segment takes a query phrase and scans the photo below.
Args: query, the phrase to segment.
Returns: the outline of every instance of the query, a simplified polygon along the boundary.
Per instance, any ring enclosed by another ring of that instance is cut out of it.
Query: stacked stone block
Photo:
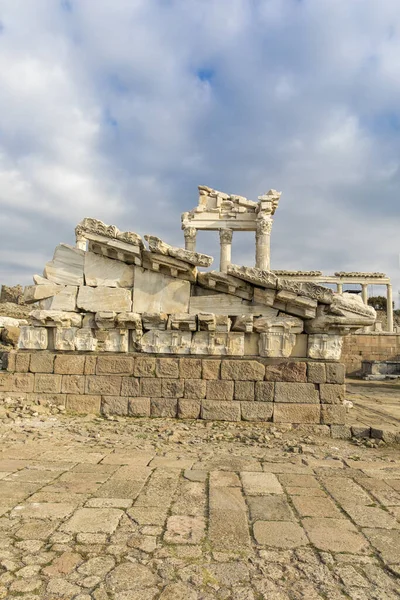
[[[346,410],[342,403],[345,396],[344,365],[336,362],[318,362],[262,359],[192,358],[145,356],[139,354],[119,355],[68,354],[45,352],[12,352],[7,355],[7,371],[0,372],[0,391],[3,395],[20,394],[65,406],[68,412],[126,416],[174,417],[192,419],[235,421],[267,421],[278,423],[320,425],[344,425]]]

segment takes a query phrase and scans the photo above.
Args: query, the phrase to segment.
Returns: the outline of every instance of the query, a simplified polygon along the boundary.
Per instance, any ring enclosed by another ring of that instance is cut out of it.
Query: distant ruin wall
[[[0,372],[0,400],[16,394],[67,407],[67,412],[142,417],[175,417],[179,418],[232,421],[268,421],[276,423],[306,424],[317,425],[329,432],[328,426],[344,425],[346,410],[342,403],[345,394],[344,365],[336,362],[256,358],[252,360],[241,358],[212,358],[143,356],[139,354],[109,355],[18,351],[9,353],[4,362],[5,371]]]
[[[354,334],[343,337],[343,343],[341,361],[346,365],[346,375],[359,375],[361,372],[361,364],[363,360],[400,360],[400,334]]]

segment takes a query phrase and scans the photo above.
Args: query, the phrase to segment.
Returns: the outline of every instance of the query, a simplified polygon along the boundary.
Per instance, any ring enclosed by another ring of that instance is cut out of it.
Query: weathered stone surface
[[[294,334],[278,332],[271,332],[267,333],[261,333],[259,339],[259,353],[261,356],[270,357],[286,358],[290,356],[296,343],[296,335]]]
[[[164,538],[167,543],[178,544],[199,544],[204,536],[205,534],[205,522],[204,517],[197,516],[173,515],[168,518],[167,525],[167,529],[164,535]]]
[[[80,414],[100,414],[101,395],[92,395],[86,394],[84,395],[68,395],[66,401],[66,407],[69,412]]]
[[[173,278],[163,274],[145,270],[138,267],[135,270],[135,283],[133,295],[133,311],[140,313],[187,313],[189,308],[190,286],[189,282]]]
[[[251,496],[247,498],[247,502],[248,502],[251,520],[256,521],[262,520],[275,521],[294,521],[294,514],[288,502],[285,498],[283,494],[270,494],[263,496]]]
[[[280,403],[291,403],[314,404],[319,404],[320,400],[318,390],[315,389],[315,385],[311,383],[297,383],[275,382],[275,392],[274,401]]]
[[[274,394],[275,386],[274,382],[256,382],[255,387],[255,400],[258,402],[273,402],[274,398]]]
[[[84,374],[85,356],[74,354],[76,355],[56,355],[54,362],[54,373],[69,375],[80,375]],[[44,355],[35,355],[38,356],[46,356]]]
[[[77,510],[74,514],[66,523],[62,525],[62,530],[67,532],[76,533],[80,533],[84,532],[91,533],[112,533],[116,528],[123,513],[121,510],[113,508],[106,508],[102,509],[92,508],[82,508]]]
[[[308,544],[308,540],[301,527],[295,523],[282,521],[256,521],[253,528],[254,536],[258,544],[283,549],[289,549],[304,546]]]
[[[320,404],[278,403],[275,403],[274,410],[273,421],[279,423],[320,423]]]
[[[247,267],[230,264],[227,269],[228,273],[233,276],[258,286],[258,287],[275,289],[277,284],[278,277],[269,271],[265,271],[257,268]]]
[[[61,290],[55,295],[39,301],[39,308],[43,310],[70,311],[76,311],[77,286],[63,286]],[[36,286],[40,288],[46,286]]]
[[[197,313],[198,331],[208,331],[212,332],[216,331],[216,315],[212,313]]]
[[[312,383],[321,384],[326,384],[326,368],[325,363],[309,362],[307,365],[307,378],[308,382]]]
[[[324,304],[331,304],[334,298],[334,295],[332,290],[324,286],[310,282],[302,282],[289,279],[278,278],[277,285],[277,289],[292,292],[300,296],[312,299]]]
[[[75,339],[77,331],[77,328],[73,327],[54,327],[53,330],[53,335],[54,349],[56,350],[71,351],[75,350]]]
[[[201,413],[201,418],[207,420],[236,421],[240,421],[241,417],[241,412],[239,403],[235,402],[208,400],[202,400]]]
[[[64,287],[58,284],[46,280],[46,285],[33,285],[25,286],[23,299],[25,304],[29,304],[37,302],[44,299],[54,297],[62,291]]]
[[[384,561],[389,564],[398,564],[400,552],[400,534],[399,530],[394,530],[390,531],[374,528],[367,528],[363,530],[364,534],[375,548],[379,551]]]
[[[343,338],[339,335],[319,334],[308,335],[308,357],[315,359],[330,360],[340,360],[343,342]]]
[[[234,388],[234,399],[237,400],[250,401],[254,401],[254,389],[255,385],[253,381],[235,381]]]
[[[148,243],[150,251],[160,254],[173,257],[193,265],[203,267],[209,267],[213,261],[213,257],[203,254],[168,245],[159,238],[151,235],[145,235],[144,238]]]
[[[254,302],[263,305],[270,307],[273,307],[275,301],[276,293],[276,289],[266,289],[254,287],[254,292],[254,297],[253,295]]]
[[[321,407],[321,424],[330,424],[341,425],[345,423],[346,417],[346,407],[342,405],[335,405],[323,404]]]
[[[84,266],[85,286],[105,286],[113,288],[117,287],[126,288],[132,288],[134,281],[134,267],[119,260],[114,260],[88,251],[85,253]]]
[[[47,310],[33,310],[30,314],[31,323],[35,326],[58,327],[80,327],[82,322],[82,317],[79,313],[71,312]]]
[[[54,369],[55,361],[55,354],[46,352],[45,353],[39,352],[41,353],[32,353],[30,363],[30,371],[33,373],[53,373]],[[61,371],[54,371],[58,373]]]
[[[121,388],[121,376],[113,375],[106,376],[96,375],[94,376],[86,376],[86,393],[91,394],[110,395],[114,395],[119,396]]]
[[[109,329],[111,330],[96,331],[97,349],[101,351],[108,352],[127,352],[129,348],[129,330],[117,329]]]
[[[158,358],[156,361],[156,368],[155,372],[157,377],[166,378],[179,378],[179,360],[174,358],[168,359],[169,358],[162,359]]]
[[[321,402],[327,404],[341,404],[345,398],[345,389],[346,391],[345,385],[333,384],[320,384],[320,394]]]
[[[205,398],[206,394],[206,381],[199,379],[186,379],[184,383],[184,397],[190,399],[200,399]]]
[[[242,331],[246,333],[252,333],[253,331],[253,322],[254,318],[253,315],[242,315],[244,316],[239,316],[234,319],[232,327],[232,331]]]
[[[345,365],[338,363],[326,363],[326,382],[334,384],[344,384],[345,380]]]
[[[177,417],[177,399],[173,398],[150,398],[150,413],[152,417]]]
[[[258,304],[251,301],[240,298],[229,294],[221,293],[217,295],[198,295],[190,297],[189,312],[193,314],[206,313],[210,313],[211,306],[213,314],[236,316],[254,315],[255,316],[263,315],[267,317],[275,317],[279,311],[263,304]]]
[[[303,383],[307,383],[307,364],[304,362],[284,362],[276,364],[268,364],[265,368],[265,381],[271,381],[288,382]]]
[[[34,391],[40,393],[61,393],[61,375],[48,374],[44,374],[38,373],[35,377]]]
[[[145,592],[145,588],[150,588],[154,586],[158,583],[158,577],[152,573],[149,567],[129,561],[122,563],[109,573],[106,580],[106,588],[115,595],[119,592],[123,592],[128,591],[133,593],[136,591],[140,591],[140,595],[136,598],[144,597]],[[125,594],[125,598],[128,600],[129,596]],[[120,596],[121,600],[125,600],[123,596]]]
[[[201,331],[193,334],[191,346],[191,354],[221,355],[236,356],[243,356],[244,352],[244,334],[235,332],[223,333]]]
[[[130,377],[123,377],[122,379],[121,392],[121,396],[134,397],[140,396],[140,381],[138,378]]]
[[[162,379],[162,396],[165,398],[179,398],[183,397],[184,393],[184,384],[183,380],[175,379]]]
[[[135,417],[150,417],[150,398],[138,397],[134,398],[128,398],[128,415]]]
[[[85,384],[85,377],[82,375],[64,375],[62,378],[61,392],[68,394],[84,394]]]
[[[18,344],[18,348],[23,349],[30,349],[43,350],[47,349],[48,345],[48,333],[46,327],[38,327],[24,326],[20,328],[20,335]]]
[[[207,383],[207,388],[206,395],[207,399],[216,400],[232,400],[234,392],[234,382],[226,380],[225,381],[209,380]]]
[[[151,357],[136,357],[134,367],[134,377],[154,377],[156,372],[156,359]]]
[[[143,251],[142,256],[142,263],[144,268],[173,278],[177,278],[191,282],[196,282],[197,274],[197,268],[194,266],[184,261],[168,256],[147,251]]]
[[[236,296],[251,302],[253,295],[253,291],[251,286],[239,279],[220,271],[210,271],[203,273],[198,273],[197,282],[198,286],[199,286],[225,294]]]
[[[225,360],[222,362],[221,375],[221,379],[239,380],[246,381],[261,381],[264,379],[265,371],[264,365],[254,360]]]
[[[94,351],[97,349],[98,341],[94,336],[91,329],[86,328],[82,328],[77,330],[75,334],[75,349],[79,351]]]
[[[107,415],[113,415],[126,416],[128,413],[128,397],[108,396],[102,396],[101,409],[102,414]]]
[[[180,377],[184,379],[201,379],[202,375],[202,366],[201,359],[189,358],[180,358],[179,361]]]
[[[184,331],[197,331],[197,320],[195,315],[191,315],[184,313],[181,314],[173,314],[169,316],[168,321],[167,327],[168,329]]]
[[[229,552],[231,554],[241,554],[246,553],[249,549],[250,543],[245,502],[240,489],[235,487],[223,487],[210,485],[210,504],[209,527],[208,535],[213,551]]]
[[[214,380],[219,379],[220,375],[221,365],[221,360],[203,359],[202,362],[202,378],[206,380]]]
[[[114,374],[129,375],[133,374],[134,365],[134,361],[133,357],[127,356],[99,356],[97,362],[96,370],[96,374],[102,375],[107,374]]]
[[[200,400],[192,399],[184,399],[180,398],[178,401],[178,418],[185,419],[198,419],[200,415],[201,404]]]
[[[56,284],[78,286],[83,285],[84,281],[83,269],[85,252],[66,244],[59,244],[56,248],[54,253],[53,260],[47,263],[44,270],[44,276],[50,281]]]
[[[249,402],[241,401],[241,412],[242,420],[247,421],[272,421],[274,406],[273,402]]]
[[[128,289],[99,287],[94,288],[89,286],[81,286],[78,291],[77,304],[78,308],[90,312],[108,311],[123,312],[128,312],[132,310],[131,292]]]
[[[358,554],[367,548],[367,543],[365,539],[356,529],[350,521],[343,519],[310,518],[303,520],[303,525],[312,543],[320,550],[330,552],[342,552]]]

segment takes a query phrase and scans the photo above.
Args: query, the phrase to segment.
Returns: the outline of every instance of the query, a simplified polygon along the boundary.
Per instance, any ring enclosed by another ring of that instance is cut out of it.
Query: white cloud
[[[143,233],[150,231],[181,244],[180,212],[196,205],[196,184],[204,183],[253,198],[273,186],[284,191],[273,230],[273,263],[278,267],[388,271],[400,288],[400,272],[398,268],[400,119],[400,15],[396,0],[350,2],[343,0],[329,3],[318,0],[218,0],[99,0],[95,2],[70,0],[69,5],[48,0],[3,0],[0,9],[0,146],[0,210],[5,223],[16,222],[16,227],[2,227],[1,279],[6,282],[42,269],[42,258],[50,256],[57,241],[73,241],[73,226],[84,216],[91,215]],[[253,261],[252,241],[235,237],[235,256],[245,262]],[[217,241],[206,236],[201,244],[217,253]]]

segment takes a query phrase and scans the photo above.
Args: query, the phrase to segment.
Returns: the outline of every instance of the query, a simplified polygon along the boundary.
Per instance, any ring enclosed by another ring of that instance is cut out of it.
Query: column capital
[[[219,230],[220,239],[220,243],[223,244],[231,244],[232,240],[233,230],[228,228],[224,228]]]
[[[192,227],[188,226],[190,227],[185,227],[183,230],[185,239],[193,240],[196,238],[197,230],[195,227]]]
[[[271,234],[273,222],[273,218],[263,218],[261,219],[257,219],[256,222],[256,236],[258,236],[266,234]]]

